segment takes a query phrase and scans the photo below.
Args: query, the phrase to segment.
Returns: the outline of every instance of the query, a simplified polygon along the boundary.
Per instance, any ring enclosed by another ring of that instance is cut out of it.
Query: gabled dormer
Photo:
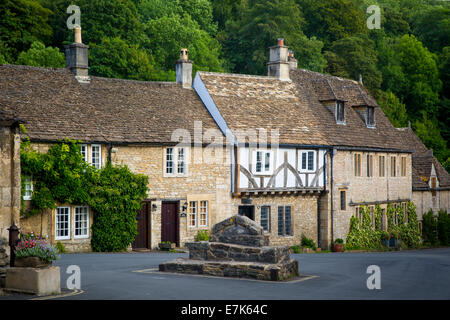
[[[364,123],[367,128],[376,128],[376,122],[375,111],[376,103],[370,99],[367,98],[365,93],[364,93],[359,85],[355,86],[359,92],[359,97],[357,97],[358,104],[354,105],[353,108],[358,114]]]
[[[333,115],[337,124],[346,125],[346,104],[347,100],[340,96],[338,96],[330,83],[327,79],[323,79],[314,82],[314,88],[319,99],[319,100]]]

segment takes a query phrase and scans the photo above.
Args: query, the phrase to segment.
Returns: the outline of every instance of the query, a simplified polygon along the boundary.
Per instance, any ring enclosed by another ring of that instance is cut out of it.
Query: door
[[[162,215],[161,228],[161,241],[169,241],[172,243],[176,243],[177,247],[179,245],[178,240],[179,240],[178,215],[178,202],[162,202],[162,206],[161,210]]]
[[[249,218],[253,220],[255,219],[254,212],[254,206],[239,206],[239,207],[238,211],[239,215],[243,215],[248,217]]]
[[[150,249],[150,226],[149,224],[150,220],[149,216],[150,212],[150,202],[144,202],[141,209],[138,212],[136,217],[137,223],[137,231],[138,233],[132,245],[132,249]]]

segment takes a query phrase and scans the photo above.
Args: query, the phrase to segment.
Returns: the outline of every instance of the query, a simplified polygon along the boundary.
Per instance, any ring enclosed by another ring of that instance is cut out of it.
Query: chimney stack
[[[184,48],[180,48],[180,58],[176,63],[176,82],[182,85],[183,88],[191,88],[192,86],[192,63],[193,62],[188,59],[188,49]]]
[[[75,33],[75,42],[69,45],[65,45],[66,64],[66,68],[70,69],[73,74],[74,74],[76,79],[81,83],[89,83],[90,79],[88,73],[89,68],[88,63],[88,46],[82,43],[81,32],[81,27],[76,25],[74,29]]]
[[[270,47],[270,59],[267,64],[268,68],[268,76],[277,77],[278,79],[287,81],[290,80],[289,72],[290,66],[288,59],[288,47],[284,45],[284,38],[279,38],[276,46]]]
[[[290,70],[296,70],[298,67],[298,63],[294,56],[294,54],[292,50],[289,50],[288,53],[288,59]]]

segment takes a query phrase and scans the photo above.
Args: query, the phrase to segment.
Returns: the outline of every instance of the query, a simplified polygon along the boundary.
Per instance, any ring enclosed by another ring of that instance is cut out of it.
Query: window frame
[[[407,173],[407,158],[404,156],[402,156],[401,159],[401,167],[400,174],[402,177],[406,177]]]
[[[344,101],[337,100],[335,103],[335,119],[337,124],[346,124],[345,109],[345,105]],[[340,106],[342,106],[341,111],[343,112],[340,112]]]
[[[366,158],[367,164],[367,177],[373,177],[373,155],[369,154],[368,153]]]
[[[187,147],[170,146],[165,148],[164,147],[163,164],[163,176],[168,177],[183,177],[187,176],[188,172],[188,167],[189,151]],[[171,156],[171,160],[168,160],[168,150],[172,150]],[[173,164],[171,165],[172,171],[170,172],[166,172],[169,168],[168,163]],[[181,167],[180,163],[182,164],[183,172],[179,172]],[[180,159],[180,155],[182,155],[182,159]],[[179,151],[182,150],[182,152]]]
[[[317,168],[316,169],[317,154],[316,150],[299,150],[299,156],[298,160],[299,164],[298,163],[299,170],[297,170],[301,173],[312,173],[316,172]],[[312,169],[309,169],[309,154],[312,153],[313,155],[312,164]],[[305,163],[303,161],[303,154],[306,154],[306,158]],[[303,169],[303,164],[305,164],[305,169]]]
[[[201,200],[199,201],[198,210],[198,226],[201,227],[207,227],[208,225],[208,215],[209,205],[208,200]],[[205,208],[205,213],[204,211],[205,218],[205,222],[206,223],[202,224],[202,208],[204,208]],[[202,203],[206,203],[206,206],[204,207],[202,205]]]
[[[354,153],[354,162],[353,160],[354,166],[354,173],[355,177],[361,177],[362,173],[361,174],[362,169],[361,171],[362,166],[361,161],[362,158],[361,153]]]
[[[88,153],[88,144],[80,144],[80,152],[84,161],[87,163],[89,162]],[[83,153],[83,147],[85,151]]]
[[[366,110],[366,126],[369,128],[374,128],[376,127],[375,112],[375,107],[369,106],[368,106]],[[370,114],[372,111],[372,117],[371,119]],[[372,122],[368,121],[371,120],[372,120]]]
[[[198,201],[196,200],[191,200],[190,202],[189,200],[188,215],[188,228],[196,228],[198,225],[198,219],[197,221],[198,213]],[[193,225],[191,224],[192,220],[192,216],[193,218],[194,223]],[[195,203],[195,206],[192,206],[193,203]],[[192,209],[195,209],[193,213]]]
[[[91,165],[99,170],[102,168],[102,145],[100,144],[91,144],[91,158],[90,156],[91,161]],[[95,163],[94,165],[94,148],[95,148],[97,147],[99,148],[98,153],[98,167]]]
[[[391,156],[390,169],[391,177],[396,177],[397,175],[397,166],[396,159],[397,161],[397,156]]]
[[[267,206],[261,206],[260,209],[260,224],[263,229],[264,232],[270,233],[270,223],[271,211],[271,207],[266,205]],[[263,219],[263,213],[263,209],[267,209],[267,218],[266,218],[263,220],[267,220],[267,229],[265,228],[264,227],[262,223]]]
[[[85,239],[90,237],[90,225],[89,227],[90,221],[90,211],[89,206],[75,206],[74,209],[73,229],[73,235],[74,239]],[[87,223],[86,230],[87,230],[86,235],[76,235],[77,227],[76,229],[77,217],[77,209],[86,209],[86,225]]]
[[[23,200],[28,201],[32,199],[34,189],[33,185],[33,181],[32,176],[26,176],[28,177],[24,177],[24,191]],[[30,192],[29,196],[28,194],[27,196],[27,192]]]
[[[378,158],[378,173],[379,177],[385,177],[386,165],[385,167],[386,162],[385,157],[384,155],[379,155]]]
[[[341,211],[346,211],[347,209],[346,200],[347,202],[347,190],[343,189],[341,189],[339,193],[340,205],[339,207]],[[344,199],[342,198],[343,196],[344,194]],[[343,200],[345,201],[342,201]]]
[[[70,240],[71,238],[71,207],[69,206],[60,206],[55,209],[55,236],[55,240]],[[67,236],[58,236],[58,227],[58,223],[60,222],[58,219],[58,210],[60,209],[67,209],[67,215],[68,219],[67,224]]]
[[[252,171],[254,175],[269,175],[273,174],[273,166],[274,159],[272,150],[263,150],[257,149],[259,150],[253,150],[252,155]],[[259,153],[263,154],[259,162],[261,163],[261,171],[259,172],[257,171],[258,163],[257,159],[258,157],[258,153]],[[269,155],[269,167],[268,171],[266,168],[267,164],[267,155]]]
[[[280,205],[282,206],[278,206],[277,210],[278,228],[277,235],[280,237],[286,237],[293,236],[292,219],[292,206],[290,205]],[[286,233],[286,208],[289,208],[289,233]],[[280,209],[282,209],[281,214],[282,223],[281,234],[280,231]]]

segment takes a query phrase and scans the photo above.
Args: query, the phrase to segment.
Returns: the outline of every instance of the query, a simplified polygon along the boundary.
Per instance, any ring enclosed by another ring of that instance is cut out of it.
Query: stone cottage
[[[388,203],[401,204],[413,199],[413,150],[405,140],[409,139],[393,126],[361,83],[297,68],[296,60],[282,39],[270,51],[267,76],[197,72],[192,83],[192,65],[186,49],[182,49],[176,65],[176,82],[149,82],[95,77],[88,74],[88,47],[79,41],[66,47],[67,69],[57,69],[10,65],[0,65],[0,105],[3,111],[24,119],[33,147],[44,152],[61,138],[82,139],[81,152],[85,160],[99,169],[108,162],[126,165],[134,172],[149,176],[149,192],[137,217],[139,233],[133,244],[133,249],[154,248],[162,241],[170,241],[182,246],[193,239],[199,230],[210,230],[214,224],[238,213],[247,216],[260,224],[269,237],[271,244],[299,244],[303,233],[326,249],[335,238],[345,238],[351,215],[359,215],[359,206],[380,204],[384,209]],[[84,205],[58,204],[57,208],[20,221],[21,230],[48,235],[52,242],[61,241],[69,251],[90,250],[90,228],[94,214]],[[33,177],[21,177],[24,181],[24,199],[26,203],[32,196]]]

